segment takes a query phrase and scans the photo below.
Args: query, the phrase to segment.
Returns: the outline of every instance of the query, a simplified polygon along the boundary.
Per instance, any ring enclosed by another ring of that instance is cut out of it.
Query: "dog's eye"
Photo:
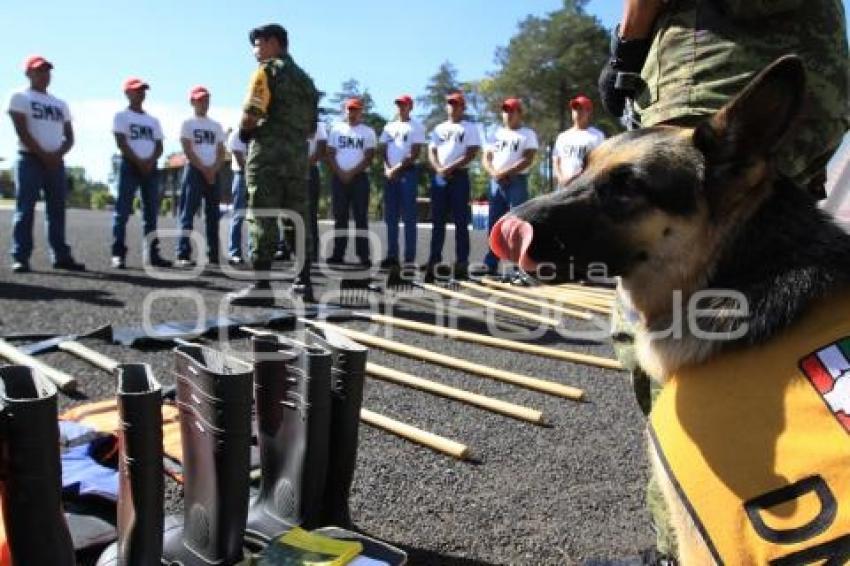
[[[639,209],[644,199],[645,185],[628,167],[619,167],[612,170],[605,181],[597,186],[596,193],[603,208],[613,217],[624,217]]]

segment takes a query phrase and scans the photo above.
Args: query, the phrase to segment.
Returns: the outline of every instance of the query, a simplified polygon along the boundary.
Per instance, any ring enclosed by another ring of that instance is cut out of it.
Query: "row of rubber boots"
[[[308,530],[325,525],[350,526],[348,499],[355,466],[359,420],[367,350],[339,335],[308,331],[306,345],[275,336],[253,337],[254,368],[202,345],[188,345],[175,348],[175,373],[183,449],[184,517],[163,517],[164,489],[160,387],[147,364],[127,364],[118,367],[119,457],[118,541],[101,554],[98,565],[228,565],[243,561],[246,548],[255,551],[296,524]],[[25,366],[0,367],[0,443],[0,490],[8,543],[13,565],[74,565],[76,558],[61,504],[61,471],[55,386]],[[253,390],[262,475],[257,496],[249,498]]]

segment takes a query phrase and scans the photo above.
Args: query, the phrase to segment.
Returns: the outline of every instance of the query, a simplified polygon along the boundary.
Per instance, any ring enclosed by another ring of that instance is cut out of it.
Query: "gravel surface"
[[[435,396],[372,379],[367,380],[364,407],[469,445],[475,456],[474,462],[460,462],[365,425],[361,427],[358,463],[351,501],[354,520],[362,530],[408,550],[411,564],[576,564],[589,557],[627,557],[651,545],[653,538],[643,500],[647,472],[642,421],[625,374],[396,329],[392,339],[472,361],[577,386],[586,392],[588,402],[578,403],[375,350],[370,351],[370,361],[486,395],[542,410],[550,426],[536,426]],[[77,332],[104,324],[139,326],[146,307],[153,321],[198,317],[197,296],[209,317],[218,315],[224,293],[245,284],[216,271],[190,279],[165,281],[151,278],[140,268],[139,218],[132,219],[128,227],[128,269],[120,272],[109,268],[110,213],[70,210],[67,221],[69,240],[76,258],[87,264],[89,271],[81,274],[53,271],[45,247],[42,214],[37,214],[32,274],[11,274],[7,260],[0,264],[0,334]],[[60,396],[60,409],[114,395],[114,381],[106,374],[64,353],[42,354],[41,359],[78,377],[82,393],[75,398]],[[118,360],[150,362],[162,383],[173,383],[171,355],[167,349],[135,350],[91,340],[86,344]],[[549,346],[613,357],[609,343],[565,338],[551,332],[536,340]],[[0,210],[0,243],[5,251],[10,246],[11,210]],[[181,510],[181,488],[169,480],[167,496],[169,512]],[[472,259],[481,258],[486,246],[483,232],[472,233]],[[429,231],[420,229],[419,262],[426,260]],[[344,326],[381,333],[385,330],[352,320]],[[453,231],[448,231],[445,259],[453,259]],[[173,258],[173,241],[163,242],[163,255]],[[428,313],[411,310],[404,315],[428,321]],[[319,275],[319,292],[333,287]],[[174,227],[171,218],[162,220],[160,228]],[[480,324],[468,323],[463,328],[482,331]],[[238,340],[231,346],[246,349],[247,340]],[[384,239],[383,226],[376,223],[376,234]],[[588,323],[571,323],[577,330]]]

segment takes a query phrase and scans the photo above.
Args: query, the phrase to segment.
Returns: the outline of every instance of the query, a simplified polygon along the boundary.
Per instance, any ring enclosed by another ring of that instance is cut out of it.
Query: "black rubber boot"
[[[149,364],[122,364],[116,371],[118,385],[117,398],[121,426],[118,431],[119,445],[119,493],[117,509],[118,523],[118,541],[106,549],[97,562],[98,566],[118,564],[123,565],[146,565],[159,563],[163,548],[164,494],[162,427],[161,409],[162,405],[161,388]]]
[[[300,295],[304,302],[312,303],[316,302],[312,284],[311,271],[311,262],[308,260],[293,283],[292,288],[292,292],[297,295]]]
[[[362,404],[364,379],[368,350],[341,334],[331,331],[309,329],[310,342],[331,352],[332,359],[331,400],[331,419],[329,441],[328,468],[324,492],[321,525],[331,525],[343,527],[351,526],[349,506],[349,497],[356,464],[360,415]]]
[[[252,503],[246,531],[246,541],[252,545],[262,545],[295,525],[310,530],[320,524],[327,458],[330,409],[330,382],[331,358],[327,351],[311,346],[305,350],[282,338],[270,336],[252,338],[255,357],[255,384],[257,421],[262,473],[259,494]]]
[[[232,305],[239,306],[268,307],[272,307],[275,301],[274,294],[270,284],[269,275],[271,267],[271,262],[262,262],[258,261],[253,263],[252,268],[258,278],[253,284],[248,287],[241,290],[229,293],[226,298]]]
[[[61,469],[57,412],[56,387],[37,372],[25,366],[12,365],[0,368],[0,448],[4,456],[0,461],[0,494],[7,539],[13,565],[28,565],[75,566],[76,562],[72,541],[63,511],[61,499]]]
[[[175,348],[175,369],[183,455],[184,487],[184,513],[182,521],[172,519],[166,527],[162,560],[166,564],[173,562],[186,566],[201,565],[231,565],[243,560],[243,541],[248,507],[249,485],[249,453],[251,434],[251,367],[204,346],[186,345]]]

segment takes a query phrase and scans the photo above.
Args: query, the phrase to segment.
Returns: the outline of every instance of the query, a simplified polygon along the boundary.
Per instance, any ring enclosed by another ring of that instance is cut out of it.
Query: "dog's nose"
[[[529,257],[527,253],[533,239],[534,231],[531,224],[513,215],[505,215],[493,227],[490,233],[489,243],[492,250],[500,259],[513,261],[526,271],[534,271],[538,264]]]

